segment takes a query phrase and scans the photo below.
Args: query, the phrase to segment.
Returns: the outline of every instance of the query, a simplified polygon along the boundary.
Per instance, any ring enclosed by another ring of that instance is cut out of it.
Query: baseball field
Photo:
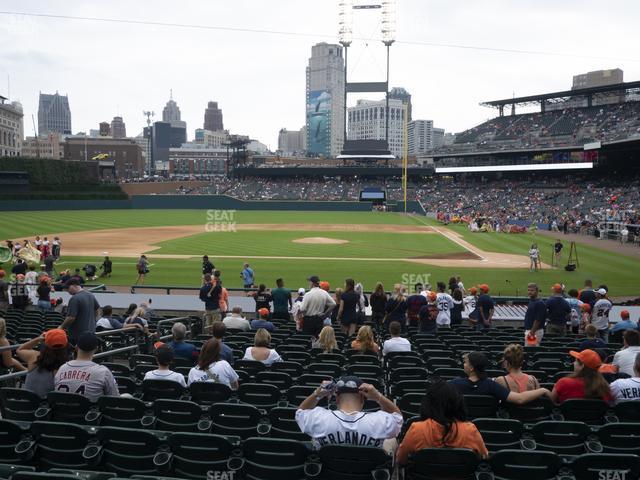
[[[62,242],[62,256],[56,267],[57,271],[82,267],[86,263],[101,264],[103,256],[108,254],[113,262],[113,275],[100,281],[110,286],[131,286],[136,280],[135,264],[139,254],[146,254],[151,264],[145,285],[198,286],[201,275],[201,257],[206,253],[221,272],[226,287],[241,287],[240,271],[245,260],[255,270],[257,282],[273,286],[276,278],[282,277],[291,289],[307,285],[306,278],[313,274],[330,282],[332,288],[343,285],[345,278],[352,277],[370,291],[379,280],[389,289],[396,283],[406,283],[446,281],[453,275],[460,275],[466,287],[487,282],[495,295],[525,295],[527,282],[536,281],[545,290],[558,281],[570,287],[581,287],[585,278],[592,278],[595,284],[606,284],[614,297],[638,295],[640,291],[639,258],[578,243],[580,265],[575,273],[550,267],[552,238],[533,234],[470,233],[464,226],[443,226],[428,218],[391,213],[267,211],[161,210],[82,210],[78,211],[17,212],[0,212],[0,239],[19,240],[59,236]],[[529,272],[528,248],[536,241],[542,253],[543,267],[540,272]]]

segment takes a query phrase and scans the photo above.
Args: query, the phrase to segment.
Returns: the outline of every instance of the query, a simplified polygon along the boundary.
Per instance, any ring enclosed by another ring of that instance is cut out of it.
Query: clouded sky
[[[189,28],[27,16],[0,13],[0,94],[6,96],[9,75],[12,99],[23,102],[26,135],[33,135],[31,115],[37,116],[38,92],[69,94],[73,131],[87,131],[119,114],[124,117],[128,135],[138,135],[144,125],[143,110],[154,110],[159,117],[171,89],[187,124],[189,138],[193,138],[195,128],[201,128],[207,101],[218,101],[224,116],[224,125],[234,133],[247,134],[276,149],[279,128],[298,129],[305,123],[305,68],[314,42],[337,42],[337,0],[101,0],[0,0],[0,11],[33,13],[193,25]],[[623,68],[626,81],[640,80],[640,33],[637,22],[640,17],[640,2],[633,0],[397,0],[397,42],[391,49],[391,85],[404,87],[413,95],[413,118],[434,119],[436,126],[455,132],[469,128],[494,115],[493,111],[477,104],[482,101],[568,89],[574,74],[605,68]],[[379,41],[379,19],[374,11],[355,16],[355,36],[366,40],[355,41],[350,54],[349,80],[383,80],[384,59]],[[434,44],[543,52],[530,54],[440,46]],[[226,27],[222,29],[199,28],[195,26]],[[349,96],[350,105],[358,98]]]

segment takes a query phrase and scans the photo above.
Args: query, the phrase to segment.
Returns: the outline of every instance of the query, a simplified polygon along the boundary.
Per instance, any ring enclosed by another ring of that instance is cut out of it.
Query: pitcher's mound
[[[306,237],[292,240],[293,243],[312,244],[343,244],[350,243],[346,240],[336,239],[332,238],[320,237]]]

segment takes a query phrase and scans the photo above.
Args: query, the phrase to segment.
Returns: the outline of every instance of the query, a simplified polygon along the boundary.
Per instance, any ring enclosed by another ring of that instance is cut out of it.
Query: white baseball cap
[[[305,289],[303,288],[299,288],[298,290],[298,294],[303,294],[305,293]]]
[[[604,288],[601,288],[597,290],[597,293],[604,296],[605,294],[606,296],[607,292]]]

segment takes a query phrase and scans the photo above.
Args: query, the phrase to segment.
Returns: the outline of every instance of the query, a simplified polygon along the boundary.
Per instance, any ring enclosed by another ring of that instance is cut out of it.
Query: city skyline
[[[6,80],[10,75],[10,100],[20,100],[24,109],[25,136],[33,135],[30,117],[37,114],[38,91],[69,95],[74,133],[95,128],[100,121],[122,116],[130,136],[139,135],[145,123],[142,110],[162,111],[171,89],[189,129],[188,138],[193,139],[195,127],[202,125],[203,109],[213,97],[224,107],[226,128],[235,133],[247,134],[275,149],[280,128],[298,129],[304,125],[305,71],[311,46],[320,42],[337,43],[337,2],[327,2],[310,17],[306,6],[289,0],[267,5],[255,1],[217,2],[213,6],[187,0],[178,12],[170,2],[158,1],[153,10],[118,0],[107,5],[96,2],[48,2],[45,8],[34,0],[20,2],[0,0],[1,9],[38,13],[206,25],[209,17],[215,25],[260,30],[264,32],[216,30],[2,15],[0,38],[6,47],[0,54],[0,95],[9,96]],[[606,68],[622,68],[626,81],[640,80],[640,59],[635,50],[639,35],[632,20],[640,13],[640,5],[631,1],[618,1],[620,9],[611,9],[596,1],[539,2],[527,4],[497,0],[488,2],[398,1],[398,41],[391,54],[391,85],[406,88],[412,95],[413,119],[431,119],[449,132],[460,132],[496,115],[495,111],[477,105],[480,101],[569,89],[573,75]],[[354,42],[349,70],[350,78],[381,76],[375,24],[365,24],[354,36],[372,39],[368,48]],[[569,56],[429,46],[425,43],[452,43],[474,47],[502,47],[513,50],[574,54]],[[598,35],[586,35],[597,19]],[[107,50],[111,53],[106,58],[96,53]],[[553,4],[553,19],[547,14]],[[358,99],[349,98],[349,107]],[[274,34],[263,30],[291,33]]]

